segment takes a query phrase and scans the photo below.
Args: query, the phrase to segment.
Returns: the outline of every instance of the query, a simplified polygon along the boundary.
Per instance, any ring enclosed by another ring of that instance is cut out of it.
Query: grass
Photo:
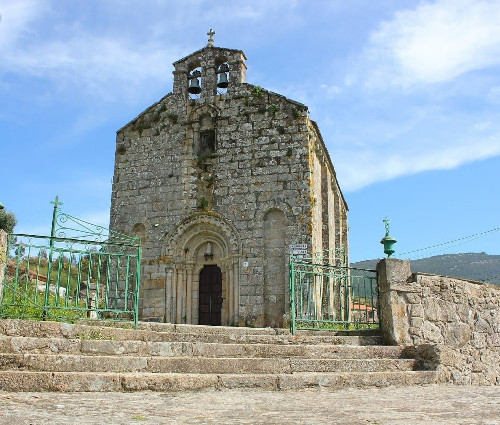
[[[60,320],[71,323],[87,317],[84,301],[75,302],[67,299],[61,296],[57,297],[54,293],[49,295],[47,304],[45,307],[45,296],[43,292],[38,292],[33,284],[27,287],[21,286],[16,286],[8,278],[4,283],[3,295],[0,307],[0,316],[1,318],[43,320],[48,319]]]
[[[4,280],[2,299],[0,305],[0,318],[63,321],[69,323],[73,323],[79,320],[87,319],[88,306],[86,298],[77,299],[67,292],[66,296],[58,295],[50,292],[47,301],[45,299],[45,291],[37,289],[35,282],[22,280],[16,284],[13,277],[8,277]],[[105,307],[100,305],[104,300],[99,300],[99,307]]]
[[[115,339],[113,337],[102,334],[100,330],[92,330],[87,334],[79,334],[75,337],[81,340],[111,340]]]

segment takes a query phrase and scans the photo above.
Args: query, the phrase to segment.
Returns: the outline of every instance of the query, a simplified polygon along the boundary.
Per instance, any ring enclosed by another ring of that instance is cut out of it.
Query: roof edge
[[[309,119],[314,128],[318,135],[324,152],[330,167],[331,167],[332,176],[334,177],[336,183],[340,193],[342,199],[347,211],[349,210],[348,205],[343,194],[340,184],[339,184],[335,169],[328,150],[324,142],[324,140],[318,125],[315,120]]]
[[[116,131],[116,134],[120,133],[123,130],[128,126],[135,121],[140,117],[148,112],[157,105],[167,98],[173,95],[173,92],[170,92],[159,100],[148,107],[131,120],[126,124]]]
[[[241,53],[246,61],[248,59],[247,58],[245,54],[242,50],[236,49],[225,48],[213,46],[206,46],[202,48],[194,52],[193,52],[186,56],[174,62],[173,63],[174,66],[179,63],[184,61],[190,57],[198,54],[204,50],[209,49],[224,51],[229,51],[235,53]]]

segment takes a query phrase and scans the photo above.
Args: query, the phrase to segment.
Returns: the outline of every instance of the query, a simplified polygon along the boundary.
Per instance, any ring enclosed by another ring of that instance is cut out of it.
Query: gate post
[[[378,273],[379,299],[380,312],[379,313],[380,327],[382,331],[385,342],[391,344],[396,345],[407,344],[411,342],[409,334],[409,320],[406,308],[406,304],[402,298],[401,291],[408,288],[406,282],[411,273],[410,261],[390,258],[379,260],[376,269]]]
[[[2,302],[3,292],[3,286],[4,278],[6,273],[7,259],[7,233],[2,229],[0,229],[0,303]]]
[[[57,195],[54,201],[49,202],[54,205],[53,210],[53,214],[51,227],[50,244],[48,258],[47,278],[44,299],[44,306],[42,316],[42,320],[46,320],[47,311],[49,303],[50,283],[50,278],[52,269],[53,253],[55,232],[57,217],[58,210],[58,206],[63,204],[61,201],[60,203]]]

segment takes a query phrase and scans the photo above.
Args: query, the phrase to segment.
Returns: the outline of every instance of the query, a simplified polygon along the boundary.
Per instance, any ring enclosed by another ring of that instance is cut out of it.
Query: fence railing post
[[[354,329],[374,329],[379,327],[378,312],[378,291],[376,286],[377,274],[375,270],[359,269],[346,266],[343,262],[331,261],[329,256],[321,256],[313,254],[306,257],[302,256],[298,257],[290,256],[289,267],[291,332],[294,333],[300,329],[323,330]]]
[[[4,280],[7,270],[7,247],[8,241],[7,233],[2,229],[0,229],[0,303],[1,305],[3,294],[3,286]]]
[[[291,330],[292,335],[294,335],[296,330],[296,313],[295,290],[295,284],[294,261],[292,255],[289,262],[290,272],[289,271],[290,279],[290,300]]]

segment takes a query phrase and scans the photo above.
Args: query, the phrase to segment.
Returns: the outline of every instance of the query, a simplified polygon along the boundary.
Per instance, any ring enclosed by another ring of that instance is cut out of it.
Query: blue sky
[[[0,151],[2,178],[0,201],[19,218],[16,232],[42,234],[50,233],[51,201],[58,193],[66,212],[97,224],[108,225],[116,131],[172,89],[172,62],[206,45],[208,29],[215,28],[215,46],[242,49],[248,57],[247,81],[307,104],[325,139],[349,207],[350,247],[352,261],[382,257],[383,218],[389,216],[397,251],[401,253],[500,227],[500,2],[476,0],[407,1],[403,0],[228,1],[36,0],[0,0]],[[482,252],[500,254],[500,232],[493,232],[465,244],[411,254],[410,258],[449,252]]]

